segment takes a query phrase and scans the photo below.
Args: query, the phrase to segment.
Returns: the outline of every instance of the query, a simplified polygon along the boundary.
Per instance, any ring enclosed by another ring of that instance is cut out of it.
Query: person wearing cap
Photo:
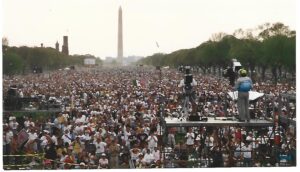
[[[98,169],[107,168],[108,168],[108,163],[109,165],[108,160],[105,153],[102,153],[99,160],[99,164]]]
[[[252,79],[247,76],[247,71],[244,69],[240,69],[239,72],[240,77],[238,78],[234,89],[238,91],[238,97],[237,101],[239,117],[239,121],[245,122],[243,121],[247,120],[247,122],[250,122],[249,103],[249,92],[253,87]]]
[[[99,157],[100,157],[101,154],[105,152],[107,145],[107,143],[105,142],[103,142],[101,137],[97,137],[97,139],[92,143],[95,145],[96,149],[96,156]]]
[[[13,117],[9,118],[10,123],[9,121],[9,126],[12,130],[14,134],[17,134],[17,131],[19,124],[16,120],[16,117]]]

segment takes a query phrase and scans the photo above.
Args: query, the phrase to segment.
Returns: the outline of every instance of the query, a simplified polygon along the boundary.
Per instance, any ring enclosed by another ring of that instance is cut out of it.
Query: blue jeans
[[[252,167],[252,159],[250,158],[244,158],[243,162],[244,164],[243,163],[244,167]]]

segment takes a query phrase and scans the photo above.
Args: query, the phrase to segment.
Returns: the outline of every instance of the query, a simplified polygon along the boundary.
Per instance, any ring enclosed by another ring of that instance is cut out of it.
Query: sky
[[[123,15],[123,50],[124,56],[149,56],[155,53],[170,53],[177,50],[197,47],[203,42],[207,41],[215,33],[223,32],[230,34],[240,28],[245,29],[254,28],[267,22],[272,23],[281,22],[288,26],[292,29],[296,29],[296,6],[297,0],[2,0],[2,36],[8,38],[10,46],[38,46],[42,43],[47,47],[54,47],[57,40],[61,49],[64,34],[69,37],[69,50],[70,54],[91,54],[101,58],[117,56],[117,47],[118,9],[122,5]]]

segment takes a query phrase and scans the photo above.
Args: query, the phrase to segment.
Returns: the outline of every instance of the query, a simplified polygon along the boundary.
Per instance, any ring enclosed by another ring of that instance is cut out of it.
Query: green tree
[[[211,36],[210,40],[205,42],[194,48],[178,50],[169,54],[155,54],[139,61],[141,63],[151,65],[168,65],[176,67],[180,65],[185,65],[198,66],[205,72],[212,66],[215,72],[217,67],[219,70],[229,64],[232,58],[238,59],[242,64],[245,67],[251,71],[251,75],[256,68],[261,69],[261,75],[264,80],[265,72],[270,68],[276,83],[278,76],[281,76],[282,69],[291,73],[295,73],[295,57],[296,52],[295,43],[296,31],[290,30],[288,26],[278,22],[273,24],[267,23],[260,25],[255,29],[248,29],[244,30],[240,29],[236,30],[232,36],[221,32]]]
[[[3,54],[3,73],[6,74],[10,74],[8,75],[14,74],[18,74],[22,72],[23,70],[24,61],[23,60],[19,55],[14,52],[12,52],[8,50],[8,51]]]

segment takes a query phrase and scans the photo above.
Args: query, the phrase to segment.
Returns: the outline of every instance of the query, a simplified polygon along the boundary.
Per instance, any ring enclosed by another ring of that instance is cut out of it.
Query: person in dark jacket
[[[48,137],[47,140],[48,140],[48,144],[45,147],[45,159],[52,160],[51,162],[53,169],[55,165],[54,161],[56,160],[57,156],[55,143],[52,141],[50,137]]]
[[[219,147],[220,146],[217,146],[213,147],[213,148],[211,152],[211,155],[213,160],[212,167],[222,167],[223,165],[223,160],[222,153]]]

